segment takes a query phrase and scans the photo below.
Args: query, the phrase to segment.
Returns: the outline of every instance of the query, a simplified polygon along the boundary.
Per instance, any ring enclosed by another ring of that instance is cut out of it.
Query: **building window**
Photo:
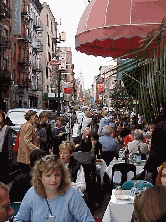
[[[49,28],[49,23],[48,14],[47,15],[47,25]]]
[[[16,62],[16,43],[14,43],[14,59]]]
[[[48,67],[46,67],[46,78],[48,78]]]
[[[21,56],[22,58],[21,54],[22,56],[21,51],[21,46],[19,46],[19,62],[21,62]]]
[[[51,22],[51,32],[53,33],[52,20]]]
[[[13,73],[12,78],[15,84],[16,79],[15,78],[16,73],[15,75],[15,69],[13,69]]]
[[[54,42],[52,40],[52,50],[54,53]]]
[[[48,51],[48,59],[50,63],[51,60],[51,55]]]
[[[48,34],[48,45],[50,48],[50,39]]]

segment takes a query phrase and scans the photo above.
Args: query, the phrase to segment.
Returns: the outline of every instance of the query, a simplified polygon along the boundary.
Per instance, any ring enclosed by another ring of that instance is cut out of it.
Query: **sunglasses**
[[[51,159],[55,161],[58,161],[59,159],[60,158],[56,155],[48,155],[43,157],[42,156],[41,161],[45,161],[44,162]]]

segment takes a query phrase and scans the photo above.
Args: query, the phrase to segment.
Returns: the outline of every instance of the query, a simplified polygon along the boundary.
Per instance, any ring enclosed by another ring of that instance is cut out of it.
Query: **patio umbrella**
[[[115,58],[124,54],[130,52],[140,46],[139,41],[147,37],[148,33],[159,26],[166,15],[166,0],[91,0],[91,1],[85,10],[80,20],[75,38],[75,46],[76,50],[89,55],[108,57],[112,57]]]

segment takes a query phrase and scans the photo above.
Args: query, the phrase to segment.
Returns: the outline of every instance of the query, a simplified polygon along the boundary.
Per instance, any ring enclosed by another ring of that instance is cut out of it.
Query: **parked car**
[[[29,110],[33,110],[37,112],[37,116],[38,115],[43,111],[44,111],[43,109],[31,108],[12,108],[11,110],[10,108],[6,115],[6,118],[7,116],[10,121],[11,119],[11,124],[9,124],[13,130],[16,130],[14,131],[18,132],[22,124],[24,124],[26,122],[26,118],[25,120],[24,116]]]

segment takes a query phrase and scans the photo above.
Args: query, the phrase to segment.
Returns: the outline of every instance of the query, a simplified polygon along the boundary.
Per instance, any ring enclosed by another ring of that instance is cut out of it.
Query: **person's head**
[[[65,167],[63,162],[55,155],[47,155],[36,161],[33,169],[32,178],[32,184],[35,188],[36,192],[39,196],[43,197],[48,194],[47,193],[48,191],[52,192],[56,192],[57,194],[64,195],[67,189],[69,188],[70,184],[69,175],[68,171]]]
[[[37,129],[37,127],[39,123],[39,118],[36,114],[36,119],[33,125],[35,129],[36,127]]]
[[[143,141],[144,137],[143,135],[143,131],[139,129],[136,129],[134,132],[134,140],[138,140]]]
[[[103,135],[106,135],[110,136],[112,131],[112,129],[109,125],[105,125],[107,126],[104,126],[102,131]]]
[[[36,161],[42,157],[46,155],[46,151],[45,151],[41,149],[36,149],[32,151],[30,155],[30,164],[31,170],[34,166]]]
[[[85,113],[87,110],[87,108],[85,107],[81,110]]]
[[[42,111],[39,116],[41,122],[43,123],[47,121],[48,117],[48,113],[46,111]]]
[[[9,189],[4,183],[0,182],[0,222],[4,222],[10,219],[10,217],[14,214],[14,210],[13,209],[10,205],[9,194]]]
[[[32,125],[35,124],[37,117],[36,119],[37,115],[37,112],[33,110],[29,110],[24,116],[26,120],[31,122]]]
[[[85,113],[85,117],[90,118],[91,118],[91,114],[92,115],[90,111],[86,111]]]
[[[120,132],[122,131],[122,125],[118,125],[117,127],[117,131]]]
[[[158,169],[158,174],[156,180],[156,185],[160,185],[161,184],[166,186],[166,162],[164,162]]]
[[[61,117],[57,117],[56,120],[56,124],[58,128],[62,126],[64,122],[64,121],[63,117],[59,116]]]
[[[108,115],[108,111],[104,111],[103,114],[104,117],[107,117]]]
[[[5,114],[1,109],[0,111],[0,124],[3,124],[5,121]]]
[[[111,132],[110,136],[114,138],[116,133],[114,128],[111,128]]]
[[[153,132],[155,127],[155,124],[151,124],[150,127],[150,134],[152,135]]]
[[[166,216],[166,187],[161,185],[157,185],[159,186],[153,186],[147,189],[140,195],[136,197],[134,203],[134,207],[137,217],[137,221],[150,222],[167,221],[165,220],[164,220]]]
[[[91,136],[90,135],[92,131],[89,127],[86,127],[84,131],[83,132],[83,138],[87,138]]]
[[[65,163],[69,163],[70,161],[70,159],[73,154],[75,150],[75,144],[73,142],[69,141],[63,141],[59,146],[59,151],[60,159]]]
[[[96,145],[99,138],[99,136],[96,132],[92,132],[90,136],[91,142],[92,142],[92,146],[95,146]]]
[[[136,130],[136,126],[133,124],[131,124],[130,129],[130,134],[134,136],[134,131]]]

